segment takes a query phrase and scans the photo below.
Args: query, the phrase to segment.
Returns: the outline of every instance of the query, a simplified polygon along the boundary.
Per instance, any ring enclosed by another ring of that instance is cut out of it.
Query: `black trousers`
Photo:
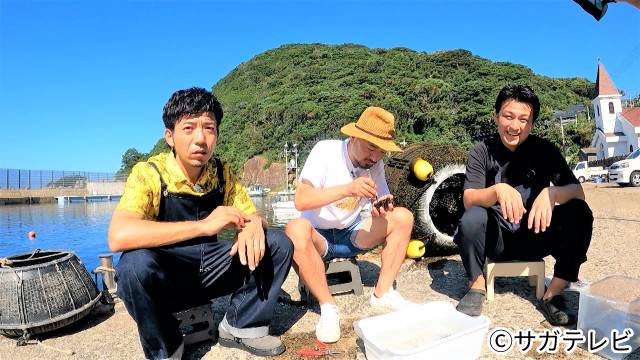
[[[554,276],[571,282],[577,281],[580,265],[587,260],[586,255],[592,235],[593,219],[592,213],[585,201],[574,199],[562,205],[555,206],[552,215],[551,225],[543,232],[536,233],[527,228],[528,212],[524,215],[520,225],[515,231],[502,216],[494,208],[472,207],[467,209],[461,219],[453,239],[458,246],[464,267],[470,280],[474,280],[483,273],[483,268],[486,257],[496,261],[519,260],[527,261],[539,260],[546,256],[550,255],[555,258]]]

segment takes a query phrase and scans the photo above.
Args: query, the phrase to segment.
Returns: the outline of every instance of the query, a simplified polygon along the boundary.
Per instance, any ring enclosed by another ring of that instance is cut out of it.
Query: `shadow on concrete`
[[[427,264],[427,269],[432,280],[431,287],[434,291],[445,295],[452,299],[459,301],[466,292],[468,283],[465,271],[461,261],[443,258],[434,260]]]

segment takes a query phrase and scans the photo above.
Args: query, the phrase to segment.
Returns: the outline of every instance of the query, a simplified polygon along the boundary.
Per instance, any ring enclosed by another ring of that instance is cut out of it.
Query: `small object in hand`
[[[390,206],[392,203],[391,199],[388,197],[386,197],[386,198],[378,200],[374,203],[374,205],[379,212],[380,208],[384,208],[384,210],[388,210]]]

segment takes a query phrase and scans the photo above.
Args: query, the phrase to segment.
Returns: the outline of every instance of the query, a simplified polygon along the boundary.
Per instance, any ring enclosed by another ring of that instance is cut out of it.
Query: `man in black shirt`
[[[591,237],[593,219],[591,211],[585,201],[583,189],[566,163],[559,150],[548,141],[530,134],[540,108],[539,99],[528,86],[510,85],[503,88],[496,99],[494,118],[498,132],[494,137],[479,143],[471,150],[467,162],[463,199],[465,210],[453,240],[459,247],[463,263],[468,276],[470,289],[457,306],[458,311],[474,316],[480,315],[486,294],[483,267],[486,257],[496,261],[515,260],[537,260],[551,254],[556,260],[553,278],[539,304],[540,309],[550,323],[554,325],[571,325],[576,317],[567,313],[561,293],[568,283],[577,280],[580,265],[585,261]]]

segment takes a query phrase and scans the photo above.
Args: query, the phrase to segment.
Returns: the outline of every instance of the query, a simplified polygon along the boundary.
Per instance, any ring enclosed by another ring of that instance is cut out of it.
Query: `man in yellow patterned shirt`
[[[259,356],[278,355],[286,350],[280,339],[267,334],[281,286],[290,268],[293,250],[291,241],[280,231],[267,228],[265,221],[259,216],[245,189],[237,180],[230,168],[213,155],[218,138],[218,129],[223,116],[221,105],[211,92],[198,87],[175,92],[164,107],[165,138],[172,152],[158,155],[135,165],[127,181],[124,194],[114,213],[109,230],[109,248],[115,252],[123,251],[116,269],[117,290],[129,313],[136,322],[145,356],[150,359],[180,359],[185,348],[177,321],[172,313],[207,302],[216,297],[232,294],[228,309],[218,328],[220,345],[239,348]],[[235,241],[220,241],[216,235],[225,228],[236,228]]]

